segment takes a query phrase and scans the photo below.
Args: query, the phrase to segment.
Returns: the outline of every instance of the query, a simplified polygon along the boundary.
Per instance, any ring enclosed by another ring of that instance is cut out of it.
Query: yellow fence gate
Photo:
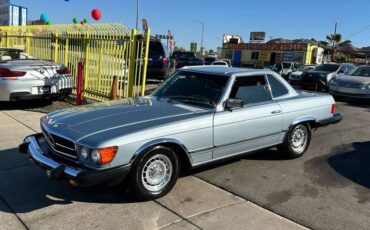
[[[149,50],[150,28],[144,33],[140,33],[136,30],[130,30],[121,24],[86,24],[84,25],[77,24],[73,25],[41,25],[5,27],[0,27],[0,47],[15,48],[23,49],[27,53],[37,58],[51,60],[55,62],[62,63],[70,69],[74,80],[74,86],[76,89],[77,79],[77,68],[79,60],[84,62],[84,97],[91,99],[100,101],[108,99],[110,95],[113,82],[114,76],[118,77],[117,91],[120,98],[141,96],[145,94],[146,70]]]

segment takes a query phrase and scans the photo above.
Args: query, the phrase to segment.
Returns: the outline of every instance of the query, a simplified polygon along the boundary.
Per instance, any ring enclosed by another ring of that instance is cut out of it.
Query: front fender
[[[162,138],[158,139],[152,140],[146,143],[139,147],[139,149],[135,152],[130,161],[130,163],[133,163],[140,155],[146,151],[146,150],[158,145],[165,144],[171,144],[175,145],[179,147],[183,150],[187,157],[190,163],[192,163],[192,161],[189,152],[183,143],[182,144],[179,140],[172,138]]]

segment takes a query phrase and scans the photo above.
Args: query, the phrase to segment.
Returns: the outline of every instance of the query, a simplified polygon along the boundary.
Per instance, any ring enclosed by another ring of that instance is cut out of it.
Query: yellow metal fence
[[[84,63],[84,96],[91,99],[98,100],[106,100],[110,95],[114,76],[118,76],[118,82],[117,87],[118,97],[132,97],[144,95],[145,91],[146,73],[150,35],[150,29],[145,33],[140,33],[136,30],[130,30],[121,24],[87,24],[83,25],[78,24],[74,25],[48,25],[32,26],[0,27],[0,47],[17,48],[23,49],[27,53],[37,58],[52,60],[63,64],[70,69],[74,78],[74,87],[77,87],[77,70],[78,62],[82,60]]]

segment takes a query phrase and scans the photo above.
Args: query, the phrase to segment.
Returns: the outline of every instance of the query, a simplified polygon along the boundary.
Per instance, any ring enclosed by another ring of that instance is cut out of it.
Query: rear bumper
[[[42,148],[39,142],[43,137],[42,133],[26,137],[25,142],[18,147],[20,152],[28,154],[30,160],[34,162],[38,166],[46,171],[47,176],[51,179],[56,180],[68,180],[68,182],[75,186],[90,186],[102,183],[116,181],[122,181],[126,176],[129,172],[131,168],[130,164],[122,166],[109,169],[101,170],[96,170],[83,168],[79,168],[66,165],[58,162],[52,159],[47,153],[43,152]]]
[[[324,120],[319,121],[316,123],[317,127],[321,127],[326,126],[332,124],[338,123],[343,120],[343,118],[341,114],[339,113],[335,113],[332,117]]]

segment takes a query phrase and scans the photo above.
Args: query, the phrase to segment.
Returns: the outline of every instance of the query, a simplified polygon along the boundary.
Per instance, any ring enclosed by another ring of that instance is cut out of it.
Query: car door
[[[213,158],[215,159],[237,154],[270,146],[276,144],[282,131],[282,113],[280,106],[272,100],[271,93],[265,75],[255,75],[253,76],[244,76],[236,77],[233,83],[229,98],[235,98],[242,99],[245,105],[241,108],[216,112],[214,118],[214,145]]]

